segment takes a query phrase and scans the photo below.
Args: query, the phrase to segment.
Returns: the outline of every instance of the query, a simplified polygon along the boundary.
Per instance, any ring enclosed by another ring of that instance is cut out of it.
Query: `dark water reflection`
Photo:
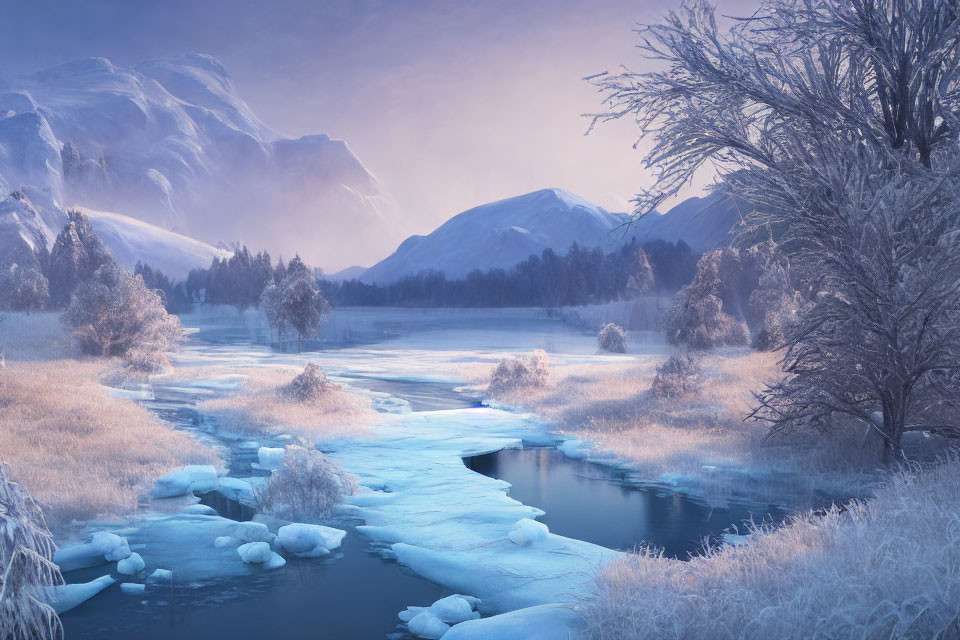
[[[722,508],[713,508],[691,496],[662,487],[630,483],[624,473],[611,468],[580,460],[569,459],[557,449],[506,450],[464,459],[465,465],[476,472],[512,483],[509,495],[520,502],[543,509],[547,514],[540,518],[554,533],[591,542],[613,549],[630,550],[644,544],[660,547],[671,557],[686,558],[702,549],[705,536],[717,539],[733,525],[742,525],[748,520],[780,522],[788,513],[773,505],[733,502]]]
[[[145,597],[123,595],[116,584],[93,599],[62,616],[67,640],[85,639],[108,640],[199,640],[261,638],[267,640],[329,639],[334,640],[383,638],[397,631],[397,612],[412,604],[428,604],[450,593],[437,585],[418,577],[403,567],[374,553],[355,531],[351,531],[344,540],[341,553],[329,558],[313,559],[288,558],[287,565],[281,570],[236,577],[199,585],[177,584]],[[69,581],[85,581],[106,573],[114,566],[105,566],[67,574]]]

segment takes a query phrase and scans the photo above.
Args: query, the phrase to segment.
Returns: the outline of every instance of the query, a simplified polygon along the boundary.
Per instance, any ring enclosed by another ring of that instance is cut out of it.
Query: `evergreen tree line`
[[[696,272],[698,256],[683,240],[674,243],[658,240],[639,244],[634,237],[618,250],[605,254],[601,248],[585,249],[574,243],[564,256],[548,248],[540,256],[534,255],[510,269],[475,270],[462,279],[450,280],[441,272],[425,271],[387,285],[368,284],[355,280],[340,282],[321,280],[322,294],[336,306],[476,307],[554,307],[601,303],[651,292],[673,292],[688,284]]]
[[[0,309],[29,312],[50,309],[63,309],[70,303],[72,295],[80,284],[89,280],[100,267],[114,262],[113,256],[93,230],[88,219],[79,211],[67,211],[68,222],[60,232],[50,251],[42,241],[35,252],[24,248],[3,259],[0,265]]]

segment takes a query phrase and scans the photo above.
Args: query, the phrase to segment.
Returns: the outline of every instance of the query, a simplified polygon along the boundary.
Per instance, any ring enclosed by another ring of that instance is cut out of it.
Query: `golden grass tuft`
[[[186,433],[174,431],[153,414],[130,400],[111,397],[99,380],[117,364],[110,360],[89,358],[75,359],[72,345],[54,314],[10,314],[0,328],[0,339],[5,345],[8,366],[0,370],[0,461],[7,463],[20,482],[43,505],[52,529],[60,529],[72,520],[134,512],[140,495],[149,489],[154,478],[188,464],[218,464],[218,454]]]
[[[300,371],[292,366],[271,368],[253,368],[242,371],[242,391],[202,402],[198,409],[219,421],[221,428],[228,432],[246,435],[256,435],[290,433],[313,439],[332,439],[366,434],[366,426],[376,419],[378,414],[373,410],[369,399],[349,393],[331,383],[317,400],[298,402],[284,395],[283,390]]]

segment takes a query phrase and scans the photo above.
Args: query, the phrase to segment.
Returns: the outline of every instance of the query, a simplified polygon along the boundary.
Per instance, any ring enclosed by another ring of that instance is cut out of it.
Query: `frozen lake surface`
[[[328,525],[348,530],[343,546],[331,557],[306,561],[289,557],[287,566],[268,573],[239,561],[233,549],[214,549],[213,538],[228,534],[235,523],[228,518],[182,513],[185,504],[154,499],[142,515],[123,525],[98,526],[124,534],[146,561],[148,572],[158,567],[174,571],[175,581],[171,590],[132,598],[113,587],[63,616],[68,638],[167,638],[254,637],[279,632],[285,637],[376,638],[398,633],[396,614],[409,605],[426,605],[451,592],[480,597],[483,615],[582,600],[598,567],[644,541],[661,546],[679,557],[694,549],[704,535],[716,535],[753,514],[759,519],[768,511],[765,505],[735,505],[714,512],[691,497],[665,488],[626,486],[611,468],[568,459],[552,448],[563,441],[533,416],[480,406],[477,398],[459,393],[448,363],[495,363],[505,355],[544,347],[557,362],[605,364],[624,361],[624,356],[596,355],[595,338],[529,312],[437,313],[360,310],[335,313],[332,326],[351,329],[347,340],[328,339],[323,349],[301,354],[277,352],[255,342],[264,335],[259,329],[204,325],[172,360],[177,368],[213,365],[228,371],[260,366],[320,364],[336,382],[372,398],[382,417],[369,437],[322,442],[319,447],[360,478],[361,490]],[[237,379],[226,376],[165,387],[162,378],[140,400],[180,428],[191,430],[224,450],[231,477],[255,482],[265,474],[251,466],[257,446],[283,446],[277,438],[236,438],[213,430],[193,408],[196,400],[236,389]],[[543,607],[517,612],[511,620],[570,628],[570,611]],[[522,546],[511,535],[522,519],[538,519],[551,527],[551,534]],[[113,564],[67,574],[69,582],[83,582],[114,570]],[[207,499],[222,515],[245,520],[251,512]],[[656,339],[626,358],[660,356],[666,350]]]

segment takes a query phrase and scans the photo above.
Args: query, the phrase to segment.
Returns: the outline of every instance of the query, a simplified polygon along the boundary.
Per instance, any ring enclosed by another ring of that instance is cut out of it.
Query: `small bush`
[[[45,587],[63,583],[59,569],[53,562],[54,542],[39,505],[20,484],[13,480],[6,465],[0,463],[0,521],[5,525],[0,527],[0,636],[6,640],[36,640],[59,639],[63,637],[62,626],[54,610],[35,597]]]
[[[524,387],[541,387],[545,386],[549,377],[549,360],[546,352],[541,349],[537,349],[530,356],[510,359],[503,359],[494,371],[489,386],[490,393],[498,393]]]
[[[304,522],[317,521],[329,516],[334,506],[342,502],[344,498],[355,493],[358,486],[356,479],[345,471],[339,464],[315,449],[298,446],[287,446],[282,466],[273,472],[263,489],[258,492],[255,498],[255,506],[259,511],[277,517]]]
[[[319,400],[330,386],[321,368],[313,363],[308,363],[303,372],[297,375],[290,384],[283,388],[282,393],[285,397],[301,403],[315,402]]]
[[[702,381],[702,371],[699,362],[694,356],[687,354],[676,354],[671,356],[663,363],[657,367],[657,372],[654,378],[651,389],[654,395],[658,397],[674,397],[698,392]]]
[[[614,323],[607,323],[602,326],[598,335],[598,339],[599,349],[614,353],[626,353],[626,335],[623,329]]]

